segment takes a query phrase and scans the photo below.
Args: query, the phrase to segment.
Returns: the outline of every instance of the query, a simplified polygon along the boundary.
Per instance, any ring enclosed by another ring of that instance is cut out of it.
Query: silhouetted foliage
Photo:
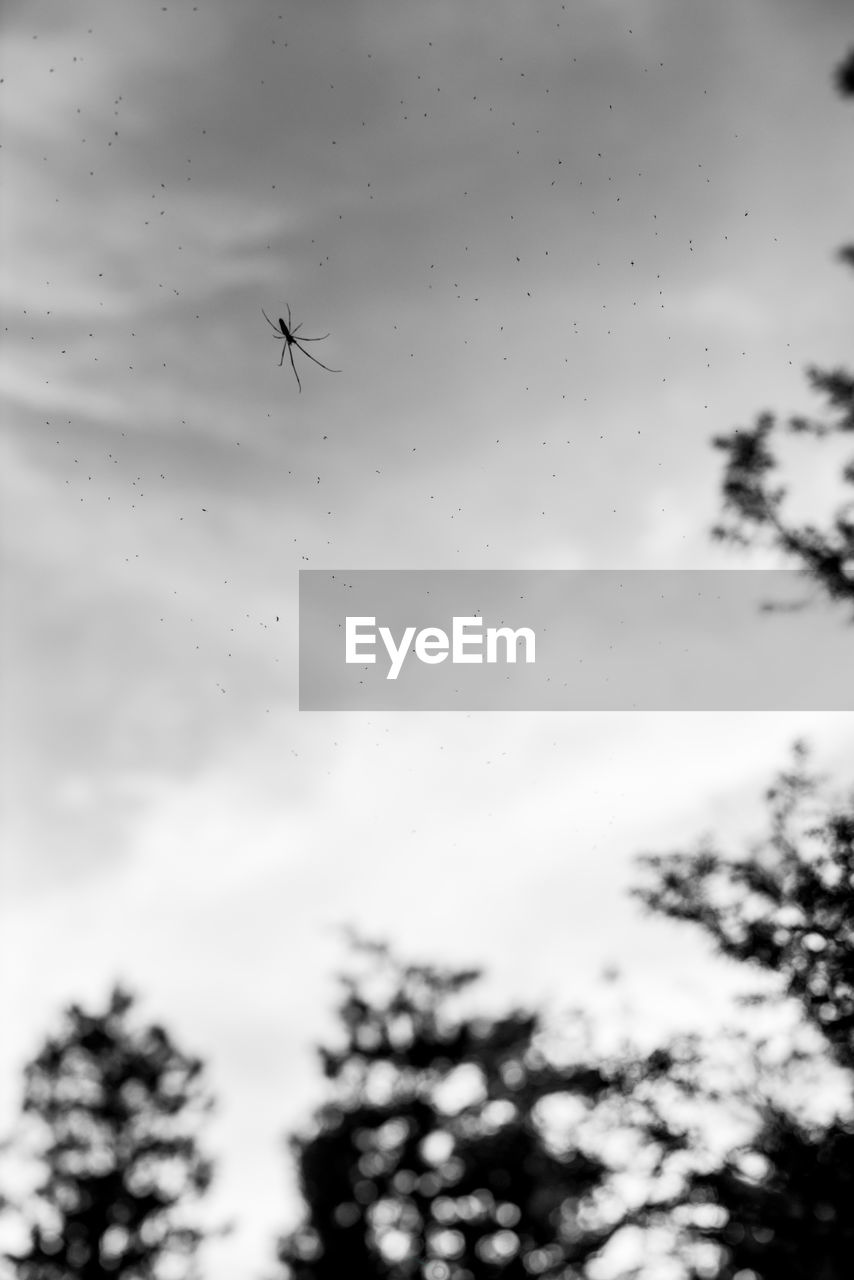
[[[739,861],[724,859],[707,846],[694,853],[645,859],[653,880],[639,894],[652,910],[699,925],[723,954],[778,975],[781,993],[795,1001],[806,1022],[819,1032],[830,1057],[849,1074],[854,1068],[854,805],[819,804],[817,781],[806,774],[802,752],[771,793],[771,836],[760,850]],[[693,1178],[685,1204],[688,1239],[711,1241],[720,1248],[719,1280],[747,1277],[763,1280],[840,1280],[850,1274],[854,1243],[851,1208],[854,1200],[854,1088],[849,1077],[849,1114],[823,1127],[804,1124],[782,1107],[766,1101],[754,1139],[716,1170]],[[825,403],[821,416],[792,415],[783,425],[770,413],[759,414],[752,429],[738,429],[714,442],[727,455],[722,487],[724,513],[730,518],[714,530],[717,537],[747,546],[764,536],[793,562],[832,600],[854,602],[854,502],[844,501],[825,525],[791,522],[785,512],[786,487],[773,483],[782,431],[819,440],[854,433],[854,376],[847,369],[808,368],[808,382]],[[843,96],[854,96],[854,48],[836,70],[836,87]],[[839,250],[841,261],[854,268],[854,244]],[[853,459],[842,468],[842,483],[854,486]]]
[[[698,923],[724,955],[777,974],[785,994],[797,1001],[806,1019],[822,1034],[839,1065],[854,1069],[854,806],[822,805],[819,780],[807,773],[804,747],[796,747],[793,767],[782,774],[768,792],[771,826],[766,844],[743,860],[726,859],[707,846],[695,852],[645,857],[643,862],[652,874],[651,883],[637,892],[648,907],[668,917]]]
[[[781,465],[778,454],[781,432],[821,439],[854,433],[854,375],[844,369],[824,369],[814,366],[807,369],[808,384],[825,401],[822,415],[815,417],[794,414],[783,423],[769,411],[758,415],[752,428],[736,428],[732,433],[715,438],[714,445],[727,456],[722,483],[723,510],[727,518],[712,530],[717,539],[750,546],[762,537],[792,561],[833,600],[854,601],[854,501],[844,501],[824,528],[809,522],[801,524],[790,521],[785,512],[786,486],[772,484],[772,474]],[[841,94],[854,96],[854,49],[836,71],[836,84]],[[854,459],[844,466],[841,477],[845,485],[854,485]],[[838,255],[848,266],[854,266],[854,244],[841,248]]]
[[[723,1210],[723,1221],[695,1228],[696,1235],[723,1246],[723,1260],[715,1275],[717,1280],[732,1280],[754,1275],[762,1280],[848,1280],[854,1249],[854,1133],[850,1124],[836,1122],[824,1128],[808,1129],[781,1108],[768,1107],[755,1141],[712,1173],[695,1178],[693,1188],[694,1202],[705,1200]]]
[[[770,832],[765,842],[742,859],[725,858],[706,844],[694,852],[645,857],[649,882],[637,892],[650,910],[698,925],[723,955],[777,976],[779,997],[793,1002],[826,1046],[828,1058],[843,1069],[848,1099],[847,1114],[825,1125],[805,1123],[770,1098],[760,1099],[756,1134],[715,1169],[690,1177],[676,1215],[688,1241],[706,1240],[720,1247],[721,1261],[718,1271],[689,1272],[729,1280],[745,1276],[762,1280],[841,1280],[849,1275],[854,1246],[854,1098],[851,1075],[854,1059],[854,803],[836,805],[824,798],[819,780],[807,772],[804,748],[796,748],[794,764],[769,791]]]
[[[211,1163],[200,1154],[196,1134],[198,1122],[211,1105],[202,1085],[202,1062],[181,1053],[161,1026],[132,1026],[133,997],[117,987],[104,1012],[92,1014],[73,1004],[66,1012],[61,1034],[50,1038],[26,1070],[24,1111],[40,1119],[49,1136],[41,1154],[46,1170],[30,1206],[27,1249],[7,1257],[20,1280],[163,1280],[188,1276],[203,1232],[183,1219],[183,1204],[205,1192],[211,1179]]]
[[[646,1062],[554,1061],[541,1045],[538,1015],[518,1010],[498,1019],[455,1016],[451,1005],[479,975],[399,962],[382,946],[361,944],[376,960],[372,978],[344,977],[345,997],[340,1009],[345,1041],[340,1049],[320,1051],[334,1099],[317,1113],[312,1131],[292,1141],[306,1210],[302,1223],[280,1243],[279,1258],[291,1280],[375,1280],[415,1276],[429,1280],[524,1280],[587,1275],[586,1266],[625,1224],[641,1216],[620,1203],[610,1178],[615,1169],[580,1136],[582,1116],[610,1107],[621,1121],[645,1126],[645,1153],[633,1167],[654,1177],[678,1142],[668,1130],[666,1149],[655,1141],[655,1116],[642,1104],[631,1118],[624,1112],[641,1080],[665,1075],[671,1065],[666,1053]],[[556,1134],[545,1113],[550,1103],[567,1106],[578,1119]]]

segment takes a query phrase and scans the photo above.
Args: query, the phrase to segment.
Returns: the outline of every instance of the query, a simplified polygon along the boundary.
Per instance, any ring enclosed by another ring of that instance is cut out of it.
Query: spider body
[[[262,307],[262,314],[269,325],[273,328],[275,338],[283,342],[280,364],[281,368],[287,352],[300,391],[301,393],[301,383],[294,360],[292,350],[294,346],[317,365],[327,371],[335,373],[341,372],[327,366],[321,362],[302,346],[303,342],[323,341],[329,334],[313,337],[303,336],[296,338],[302,324],[293,325],[290,307],[287,306],[288,317],[287,324],[283,318],[279,317],[277,325],[273,323]]]

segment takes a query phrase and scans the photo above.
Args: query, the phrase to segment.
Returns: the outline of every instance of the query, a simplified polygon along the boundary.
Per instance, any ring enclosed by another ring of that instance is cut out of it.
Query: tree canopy
[[[644,857],[646,880],[637,893],[651,911],[698,926],[724,956],[774,977],[778,991],[756,998],[767,1001],[781,998],[795,1007],[844,1081],[837,1113],[828,1122],[801,1116],[774,1096],[773,1081],[760,1081],[755,1096],[757,1121],[754,1133],[715,1167],[695,1172],[670,1208],[671,1220],[678,1221],[691,1258],[691,1246],[702,1240],[718,1247],[717,1270],[689,1275],[712,1274],[718,1280],[840,1280],[849,1273],[854,1243],[854,1221],[851,1216],[854,1170],[854,802],[835,801],[824,794],[820,779],[809,773],[804,748],[798,748],[791,769],[783,772],[768,792],[769,830],[765,840],[743,857],[726,857],[706,843],[696,850]],[[782,1071],[798,1071],[798,1054],[792,1049]]]
[[[292,1141],[305,1207],[304,1220],[280,1243],[279,1258],[290,1280],[376,1280],[416,1276],[431,1280],[509,1280],[584,1276],[590,1262],[634,1216],[616,1191],[620,1168],[584,1137],[584,1117],[610,1111],[614,1124],[639,1122],[623,1113],[638,1078],[666,1074],[669,1059],[612,1063],[589,1056],[560,1062],[544,1049],[539,1015],[519,1010],[494,1018],[464,1016],[453,1007],[478,974],[400,962],[383,946],[372,945],[374,968],[368,976],[346,975],[340,1012],[343,1044],[320,1052],[333,1097],[318,1111],[310,1131]],[[652,1179],[666,1157],[652,1137],[653,1114],[641,1108],[648,1139],[644,1153],[632,1152],[638,1170],[647,1161]]]
[[[788,490],[785,483],[774,483],[781,466],[780,447],[786,435],[811,437],[817,440],[846,437],[854,433],[854,374],[843,368],[824,368],[814,365],[807,369],[808,384],[824,404],[817,415],[795,414],[782,420],[768,411],[758,414],[752,427],[740,427],[715,439],[714,445],[726,455],[722,486],[723,518],[713,531],[717,538],[741,545],[752,545],[761,540],[778,550],[832,599],[854,602],[854,499],[843,499],[834,513],[824,524],[794,520],[787,511]],[[837,68],[835,82],[842,96],[854,96],[854,49]],[[841,478],[844,486],[854,486],[854,458],[845,463]],[[839,257],[847,266],[854,266],[854,244],[839,249]]]
[[[192,1273],[191,1262],[204,1233],[185,1218],[184,1206],[207,1191],[213,1167],[199,1149],[197,1130],[211,1103],[202,1082],[201,1060],[183,1054],[160,1025],[136,1026],[132,1018],[134,999],[126,990],[115,988],[104,1011],[91,1013],[74,1004],[66,1011],[61,1032],[49,1038],[25,1072],[24,1112],[41,1122],[44,1173],[28,1208],[28,1242],[25,1249],[8,1257],[19,1280],[167,1280],[177,1280]]]

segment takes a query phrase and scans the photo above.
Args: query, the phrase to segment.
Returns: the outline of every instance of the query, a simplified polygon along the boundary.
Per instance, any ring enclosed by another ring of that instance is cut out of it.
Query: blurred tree
[[[33,1194],[28,1216],[26,1249],[7,1257],[18,1280],[177,1280],[192,1273],[192,1260],[203,1233],[183,1220],[183,1203],[208,1189],[212,1166],[199,1152],[196,1136],[197,1123],[212,1105],[201,1084],[202,1063],[181,1053],[161,1026],[134,1027],[131,1022],[133,996],[116,987],[103,1013],[90,1014],[73,1004],[66,1012],[62,1033],[49,1039],[25,1072],[24,1112],[38,1118],[49,1137],[40,1154],[47,1171]]]
[[[692,1276],[713,1275],[722,1280],[843,1280],[850,1275],[854,1250],[854,1014],[854,803],[833,803],[824,796],[820,780],[807,772],[804,747],[797,747],[792,768],[781,774],[768,793],[771,820],[769,838],[746,857],[729,860],[704,843],[696,852],[644,857],[648,880],[637,892],[648,908],[673,919],[697,924],[723,955],[774,976],[778,991],[751,997],[753,1004],[783,1000],[797,1009],[836,1069],[833,1077],[840,1085],[841,1114],[828,1123],[807,1122],[773,1097],[773,1088],[760,1086],[755,1095],[758,1122],[753,1136],[715,1168],[693,1175],[671,1208],[683,1226],[688,1256],[698,1240],[718,1246],[718,1270],[688,1270]],[[780,1073],[797,1070],[800,1054],[793,1048]]]
[[[831,599],[852,602],[854,598],[854,500],[843,501],[825,527],[810,522],[800,523],[790,520],[785,513],[786,487],[772,483],[772,473],[778,469],[781,431],[817,439],[854,434],[854,374],[844,369],[824,369],[814,366],[807,369],[808,384],[825,400],[822,417],[792,416],[783,424],[770,412],[759,413],[752,428],[738,428],[713,442],[726,456],[722,487],[724,519],[713,531],[716,538],[742,545],[752,545],[761,539],[783,553]],[[854,49],[836,71],[836,86],[843,96],[854,96]],[[842,480],[846,486],[854,484],[854,459],[843,467]],[[850,266],[854,266],[854,244],[841,248],[838,256]]]
[[[652,875],[650,883],[636,892],[646,906],[663,915],[698,924],[724,955],[775,974],[785,995],[794,999],[808,1022],[818,1030],[838,1064],[854,1070],[854,806],[832,804],[822,796],[821,780],[808,772],[806,748],[797,744],[791,769],[782,772],[767,794],[771,827],[767,841],[749,856],[738,860],[725,859],[706,844],[696,852],[646,856],[641,862]]]
[[[836,1119],[823,1125],[807,1123],[768,1097],[760,1100],[755,1138],[717,1168],[692,1178],[681,1206],[689,1240],[705,1240],[718,1246],[718,1270],[691,1272],[725,1280],[841,1280],[850,1275],[854,1246],[854,1013],[854,804],[819,803],[818,781],[807,774],[802,750],[793,767],[770,792],[771,836],[762,848],[741,861],[724,860],[706,846],[693,853],[644,859],[651,881],[638,892],[650,909],[700,926],[724,955],[776,975],[782,994],[792,1000],[846,1077],[847,1105]],[[846,369],[808,368],[808,384],[825,402],[821,417],[791,416],[783,425],[770,413],[759,414],[752,429],[739,429],[714,441],[726,457],[722,488],[724,520],[714,531],[717,537],[745,546],[764,539],[801,569],[829,599],[854,603],[854,502],[844,499],[826,524],[794,522],[786,513],[787,488],[773,483],[772,474],[779,468],[782,433],[819,440],[854,434],[854,375]],[[836,70],[836,87],[843,96],[854,97],[854,53],[852,49]],[[854,485],[854,460],[842,468],[843,485]],[[838,251],[843,262],[854,267],[854,244]]]
[[[694,1236],[720,1246],[720,1261],[714,1273],[717,1280],[849,1280],[854,1256],[854,1130],[850,1121],[832,1123],[827,1126],[805,1126],[784,1109],[767,1104],[755,1141],[733,1155],[717,1169],[694,1179],[691,1208],[700,1213],[700,1223],[694,1227]],[[710,1205],[722,1211],[721,1217],[703,1220]],[[710,1273],[693,1271],[692,1277]]]
[[[383,946],[361,943],[358,949],[373,956],[375,967],[368,977],[344,976],[345,995],[340,1011],[345,1040],[340,1050],[321,1049],[325,1074],[332,1083],[333,1100],[317,1112],[311,1132],[292,1141],[305,1207],[303,1222],[280,1242],[279,1259],[291,1280],[399,1280],[513,1280],[586,1276],[587,1265],[634,1216],[614,1191],[614,1167],[580,1138],[584,1117],[610,1106],[623,1123],[633,1084],[669,1070],[667,1054],[642,1063],[624,1057],[618,1067],[596,1062],[557,1062],[544,1050],[538,1016],[521,1010],[497,1019],[455,1016],[450,1005],[479,975],[399,962]],[[624,1150],[636,1176],[643,1169],[652,1178],[679,1141],[667,1133],[667,1151],[654,1143],[652,1112],[642,1113],[648,1140],[639,1156],[629,1142]]]

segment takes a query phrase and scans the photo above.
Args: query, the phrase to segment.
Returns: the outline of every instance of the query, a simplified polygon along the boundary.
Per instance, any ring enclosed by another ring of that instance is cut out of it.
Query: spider
[[[275,331],[275,337],[283,341],[283,346],[280,361],[280,368],[283,363],[285,353],[287,352],[301,393],[301,383],[294,361],[291,348],[295,346],[305,355],[315,363],[327,371],[337,373],[341,371],[332,369],[315,358],[300,344],[304,341],[323,341],[329,334],[316,337],[304,336],[297,340],[297,335],[302,324],[294,326],[292,322],[291,309],[287,305],[288,318],[287,325],[284,319],[280,317],[277,325],[273,323],[262,307],[262,314],[267,322]]]

